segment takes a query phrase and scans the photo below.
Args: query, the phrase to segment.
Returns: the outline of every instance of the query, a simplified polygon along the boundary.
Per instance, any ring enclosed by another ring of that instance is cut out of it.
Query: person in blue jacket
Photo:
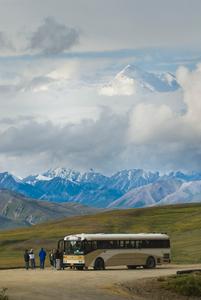
[[[46,252],[42,247],[39,253],[40,263],[40,269],[44,269],[46,254]]]

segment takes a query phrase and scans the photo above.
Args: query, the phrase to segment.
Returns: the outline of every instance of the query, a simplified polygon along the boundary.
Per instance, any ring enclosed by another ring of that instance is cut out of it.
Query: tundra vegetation
[[[9,298],[7,294],[7,288],[1,288],[0,291],[0,300],[9,300]]]
[[[128,233],[132,232],[136,233],[145,232],[167,232],[171,239],[172,257],[172,261],[176,263],[201,263],[201,204],[185,204],[181,205],[163,206],[138,209],[116,210],[103,212],[91,215],[71,217],[26,228],[22,228],[13,230],[0,231],[0,267],[12,267],[23,266],[23,255],[24,249],[34,249],[36,254],[41,246],[48,250],[56,247],[58,240],[68,234],[100,232],[110,233]]]
[[[170,276],[166,278],[158,278],[158,281],[163,282],[161,286],[162,287],[173,292],[175,292],[181,295],[188,296],[190,296],[201,297],[201,272],[194,272],[196,273],[178,275]]]

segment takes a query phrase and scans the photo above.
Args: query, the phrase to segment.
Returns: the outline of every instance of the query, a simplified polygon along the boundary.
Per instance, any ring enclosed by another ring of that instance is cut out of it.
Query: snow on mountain
[[[201,180],[197,181],[184,182],[179,189],[173,193],[163,198],[158,204],[159,205],[164,205],[175,204],[193,202],[201,202]]]
[[[53,169],[50,169],[46,172],[41,175],[51,179],[55,177],[59,177],[65,179],[71,180],[72,181],[76,181],[80,175],[80,172],[76,171],[72,169],[62,168],[57,168]]]
[[[0,173],[0,188],[7,189],[9,190],[18,192],[26,196],[29,196],[34,198],[38,198],[40,195],[40,191],[39,191],[30,185],[29,183],[25,182],[19,178],[7,172],[3,172],[5,173]]]
[[[129,96],[135,94],[139,92],[161,92],[159,93],[168,92],[173,92],[179,88],[179,84],[178,84],[175,76],[169,72],[165,73],[160,73],[160,74],[149,72],[143,70],[138,67],[131,65],[127,65],[123,70],[118,73],[110,82],[101,87],[100,94],[108,96],[121,95],[125,95]]]
[[[34,185],[37,181],[47,181],[51,180],[51,178],[43,175],[41,174],[37,174],[35,175],[31,175],[27,177],[26,176],[23,180],[23,182]]]
[[[143,207],[149,205],[178,203],[182,202],[199,201],[201,198],[200,192],[201,172],[195,172],[187,174],[179,171],[170,173],[166,175],[160,175],[159,172],[148,172],[141,169],[136,169],[124,170],[117,172],[111,176],[106,176],[91,169],[91,170],[82,173],[73,169],[63,168],[51,169],[41,174],[31,175],[22,180],[6,172],[0,174],[0,188],[6,189],[20,193],[27,197],[56,202],[75,202],[95,207],[106,208],[104,207],[115,208]]]
[[[180,179],[186,181],[194,181],[201,180],[201,172],[194,172],[188,173],[184,173],[180,171],[176,171],[178,172],[172,172],[167,175],[167,176],[171,178],[175,178]]]
[[[159,178],[159,172],[154,172],[156,173],[150,172],[145,172],[144,170],[140,169],[133,169],[129,170],[123,170],[116,173],[112,176],[111,177],[111,184],[112,188],[118,189],[124,192],[126,192],[130,190],[131,189],[139,187],[157,181]]]

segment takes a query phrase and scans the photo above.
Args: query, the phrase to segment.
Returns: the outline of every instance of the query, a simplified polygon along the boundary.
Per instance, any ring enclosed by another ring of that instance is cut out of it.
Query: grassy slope
[[[55,248],[57,240],[68,234],[74,233],[91,232],[112,232],[116,233],[121,232],[166,232],[170,235],[172,243],[172,253],[174,262],[183,263],[196,263],[201,262],[201,204],[191,204],[189,205],[168,206],[140,209],[119,210],[95,214],[96,215],[83,216],[67,218],[63,220],[37,225],[32,227],[0,232],[0,267],[11,265],[22,265],[23,262],[22,257],[24,248],[35,248],[36,254],[41,246],[47,249]]]

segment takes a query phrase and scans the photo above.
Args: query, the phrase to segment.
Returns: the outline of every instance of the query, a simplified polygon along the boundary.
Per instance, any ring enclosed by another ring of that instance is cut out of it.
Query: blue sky
[[[178,169],[189,171],[201,169],[200,164],[201,129],[199,123],[201,112],[200,102],[201,70],[199,63],[201,62],[201,2],[197,0],[142,1],[132,0],[84,0],[41,0],[0,0],[0,140],[0,171],[7,170],[21,176],[42,171],[51,167],[64,166],[82,170],[93,169],[106,173],[112,173],[119,169],[140,168],[165,172]],[[127,64],[141,68],[143,72],[163,73],[170,72],[175,76],[180,86],[179,90],[169,93],[147,93],[137,88],[139,84],[136,79],[116,76]],[[102,92],[108,86],[111,93]]]

